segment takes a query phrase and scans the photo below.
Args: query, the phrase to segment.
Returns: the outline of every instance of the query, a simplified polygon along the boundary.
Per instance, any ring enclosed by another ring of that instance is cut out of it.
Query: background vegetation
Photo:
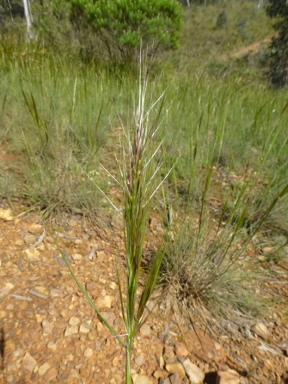
[[[270,17],[274,18],[278,18],[274,25],[275,30],[279,33],[272,40],[269,52],[269,59],[270,65],[269,72],[271,79],[273,85],[280,87],[286,85],[288,81],[288,13],[288,6],[287,2],[283,0],[281,1],[269,0],[267,7],[267,13]]]

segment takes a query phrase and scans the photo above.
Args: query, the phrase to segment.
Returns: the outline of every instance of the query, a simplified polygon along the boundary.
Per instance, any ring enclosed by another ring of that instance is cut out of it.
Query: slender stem
[[[132,384],[131,369],[131,362],[132,352],[133,336],[132,338],[130,333],[127,337],[126,356],[126,384]]]

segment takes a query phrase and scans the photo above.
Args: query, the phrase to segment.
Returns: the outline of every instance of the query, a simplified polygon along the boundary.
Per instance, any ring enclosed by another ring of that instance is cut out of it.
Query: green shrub
[[[88,29],[94,33],[99,39],[107,55],[106,58],[114,63],[119,64],[126,65],[138,57],[141,40],[145,48],[150,45],[150,53],[154,53],[160,49],[177,48],[182,22],[182,9],[176,0],[120,0],[116,1],[112,0],[100,0],[96,1],[90,0],[71,0],[71,9],[70,18],[77,31]]]
[[[266,9],[267,14],[271,17],[276,17],[280,19],[274,24],[274,28],[278,33],[278,37],[273,37],[272,42],[270,46],[269,71],[269,75],[271,79],[272,84],[276,86],[281,87],[288,83],[288,4],[286,0],[270,0]]]
[[[225,10],[223,11],[218,15],[216,23],[216,27],[218,28],[222,28],[227,25],[227,22],[228,20],[226,11]]]

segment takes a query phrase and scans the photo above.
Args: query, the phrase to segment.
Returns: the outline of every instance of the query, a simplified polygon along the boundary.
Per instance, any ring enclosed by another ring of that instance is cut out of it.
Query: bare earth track
[[[226,60],[238,58],[245,56],[252,53],[256,53],[261,48],[271,43],[272,39],[273,38],[267,38],[259,42],[256,42],[247,46],[243,47],[235,52],[230,53],[232,54],[227,54],[222,57],[222,59]]]

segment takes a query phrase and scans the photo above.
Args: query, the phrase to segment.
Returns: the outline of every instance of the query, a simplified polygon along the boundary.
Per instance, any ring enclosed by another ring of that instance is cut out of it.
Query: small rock
[[[41,260],[40,259],[40,253],[37,249],[34,248],[23,250],[24,254],[28,260],[28,261],[32,262]]]
[[[87,334],[91,331],[90,327],[86,324],[81,324],[79,330],[80,333]]]
[[[13,353],[13,357],[16,358],[23,356],[23,350],[20,348],[18,348],[15,350],[14,349],[17,347],[15,345],[11,340],[7,340],[7,342],[5,346],[6,348],[4,349],[7,349],[11,351],[13,350],[14,350],[14,351]]]
[[[109,289],[110,287],[113,291],[114,290],[119,286],[114,282],[110,282],[109,285]]]
[[[98,322],[96,326],[98,332],[101,333],[103,329],[104,325],[103,326],[102,322]]]
[[[45,374],[44,378],[45,382],[49,382],[48,383],[55,379],[56,379],[56,378],[58,374],[58,372],[54,366],[53,368],[52,368]]]
[[[168,377],[166,378],[160,378],[159,383],[160,384],[171,384],[171,382],[169,378]]]
[[[160,355],[159,360],[159,366],[162,370],[164,367],[165,363],[164,359],[162,355]]]
[[[163,356],[166,364],[168,364],[174,362],[176,359],[176,357],[174,353],[174,348],[170,347],[165,347],[165,348]]]
[[[20,246],[24,245],[24,241],[21,239],[17,239],[14,244],[18,246]]]
[[[267,339],[268,338],[270,334],[269,331],[265,325],[266,324],[260,323],[256,323],[251,329],[255,334],[263,338],[263,339]]]
[[[120,356],[118,355],[116,356],[115,356],[112,362],[113,367],[117,367],[119,362]]]
[[[69,321],[69,325],[74,326],[75,326],[80,324],[80,319],[76,317],[71,317]]]
[[[81,378],[88,378],[90,373],[90,370],[86,367],[81,367],[80,370],[80,374]]]
[[[145,337],[149,337],[151,333],[151,329],[149,325],[145,324],[141,327],[140,332],[141,336]]]
[[[96,339],[96,337],[97,337],[95,332],[89,332],[88,335],[88,339],[89,341],[93,341],[93,343]]]
[[[173,373],[177,374],[182,378],[184,378],[186,375],[185,370],[183,366],[180,362],[176,362],[174,363],[167,364],[166,363],[165,368],[169,373]]]
[[[69,221],[69,225],[73,228],[76,228],[78,225],[78,221],[74,219],[72,219]]]
[[[176,343],[174,349],[177,356],[177,357],[181,358],[183,357],[187,357],[189,354],[189,352],[185,345],[181,343]]]
[[[215,345],[215,349],[218,351],[223,347],[217,342],[215,342],[214,345]]]
[[[166,371],[162,369],[160,370],[156,370],[153,374],[153,375],[156,379],[165,378],[166,378],[168,374],[167,371]]]
[[[80,254],[72,254],[72,259],[75,261],[81,260],[82,259],[82,255]]]
[[[49,363],[45,362],[44,364],[40,366],[38,370],[38,374],[41,376],[45,375],[45,374],[51,367]]]
[[[202,384],[204,380],[205,376],[201,369],[194,364],[188,359],[187,359],[182,362],[182,363],[187,375],[189,378],[191,382],[191,384]]]
[[[86,358],[90,358],[93,354],[93,349],[92,348],[88,348],[84,351],[84,355]]]
[[[59,313],[62,318],[64,318],[68,317],[69,313],[69,311],[65,309],[61,309]]]
[[[78,333],[78,326],[70,326],[72,327],[67,327],[65,331],[64,336],[67,337]]]
[[[63,293],[61,289],[52,289],[50,292],[51,297],[62,297]]]
[[[32,234],[37,235],[42,234],[43,230],[43,229],[42,225],[34,223],[30,225],[28,229],[28,232]]]
[[[111,296],[105,296],[103,297],[99,297],[95,302],[95,306],[98,308],[111,308],[113,300],[113,297]]]
[[[66,355],[66,361],[69,362],[73,362],[75,360],[75,356],[71,353],[70,353]]]
[[[107,322],[111,325],[113,325],[114,322],[116,318],[116,316],[114,312],[102,312],[102,315]]]
[[[170,382],[172,384],[181,384],[181,382],[178,375],[177,374],[173,374],[169,376]]]
[[[24,237],[24,242],[27,244],[32,245],[30,244],[35,244],[37,240],[35,235],[30,234],[26,234]]]
[[[107,260],[107,257],[104,251],[97,251],[96,253],[98,261],[102,262]]]
[[[30,380],[33,382],[39,382],[39,376],[38,372],[33,371],[30,377]]]
[[[154,384],[154,382],[152,378],[148,376],[144,375],[137,374],[133,376],[133,384]]]
[[[4,289],[3,287],[0,291],[0,299],[7,295],[14,287],[14,285],[13,284],[8,282],[8,283],[5,284]]]
[[[26,353],[23,359],[22,363],[22,367],[30,372],[32,372],[37,364],[36,360],[31,356],[29,352],[26,352]]]
[[[164,344],[169,344],[171,337],[171,335],[169,331],[164,337],[163,342],[164,340]]]
[[[96,252],[99,247],[97,244],[93,247],[93,248],[89,253],[87,256],[90,261],[92,262],[95,258]]]
[[[265,247],[262,249],[262,252],[266,255],[267,255],[271,254],[274,250],[274,248],[272,247],[267,247],[269,246]]]
[[[229,369],[225,371],[218,371],[217,373],[216,384],[240,384],[240,377],[236,371],[231,369]]]
[[[86,290],[87,292],[96,290],[97,288],[97,284],[94,282],[90,282],[86,283]]]
[[[14,364],[8,364],[6,370],[7,368],[7,373],[13,372],[17,370],[17,366]],[[0,377],[1,379],[1,374]]]
[[[79,371],[76,369],[71,369],[70,374],[70,378],[73,378],[80,379]]]
[[[55,351],[57,346],[57,344],[53,342],[49,342],[47,345],[47,348],[53,350],[51,351]]]
[[[42,322],[43,334],[45,336],[51,334],[52,334],[53,330],[53,326],[51,324],[48,320],[44,319]]]
[[[47,296],[49,295],[49,290],[46,286],[40,285],[38,285],[34,287],[34,290]]]
[[[141,366],[145,363],[145,359],[144,355],[140,354],[142,355],[137,356],[135,359],[135,361],[136,365]]]
[[[5,221],[10,221],[14,219],[14,218],[10,209],[4,209],[0,208],[0,219],[4,220]]]

